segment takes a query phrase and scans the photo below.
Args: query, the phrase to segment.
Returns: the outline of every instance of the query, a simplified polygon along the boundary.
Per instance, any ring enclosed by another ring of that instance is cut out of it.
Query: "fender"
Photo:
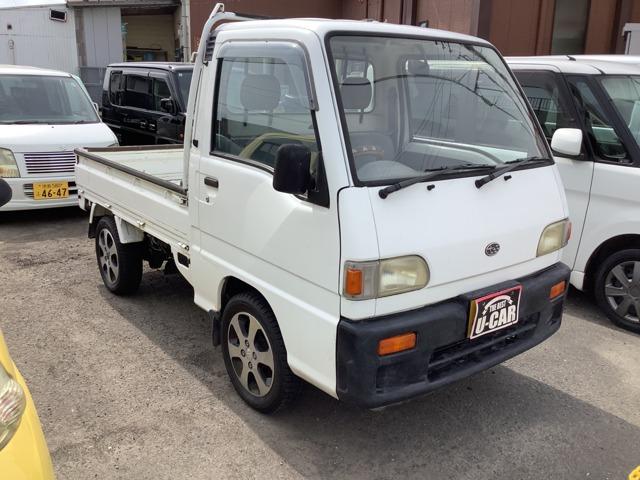
[[[113,214],[107,209],[98,204],[94,203],[90,207],[89,224],[89,238],[95,238],[95,230],[98,219],[103,216],[109,215],[113,215],[119,237],[121,243],[125,244],[142,242],[144,239],[144,232],[121,218]]]

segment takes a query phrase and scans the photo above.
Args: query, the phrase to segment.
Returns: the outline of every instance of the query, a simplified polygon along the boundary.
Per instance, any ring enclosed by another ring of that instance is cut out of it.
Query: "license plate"
[[[472,339],[515,325],[518,321],[519,317],[519,304],[522,288],[522,286],[518,286],[493,293],[471,301],[469,319],[469,338]]]
[[[60,199],[69,197],[69,191],[68,182],[51,182],[49,183],[34,183],[33,186],[34,200]]]

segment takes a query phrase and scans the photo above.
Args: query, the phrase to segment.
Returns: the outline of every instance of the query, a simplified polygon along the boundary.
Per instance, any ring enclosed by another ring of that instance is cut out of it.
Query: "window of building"
[[[551,51],[552,54],[579,54],[584,53],[584,49],[588,18],[590,0],[555,0],[555,5],[553,27]]]
[[[565,97],[561,92],[561,85],[556,75],[550,72],[537,71],[533,72],[519,71],[514,72],[526,95],[532,107],[545,134],[546,138],[550,141],[555,131],[559,128],[579,128],[571,113]]]

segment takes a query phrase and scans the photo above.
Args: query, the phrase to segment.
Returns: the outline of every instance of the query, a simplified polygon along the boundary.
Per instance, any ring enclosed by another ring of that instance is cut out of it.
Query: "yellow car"
[[[54,475],[50,456],[35,407],[29,391],[24,380],[11,359],[3,337],[0,331],[0,478],[10,480],[29,480],[54,479]]]

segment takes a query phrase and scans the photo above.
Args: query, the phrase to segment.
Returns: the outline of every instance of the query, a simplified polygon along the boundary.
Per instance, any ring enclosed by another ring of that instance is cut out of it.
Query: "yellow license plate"
[[[37,200],[60,199],[69,197],[69,191],[68,182],[52,182],[50,183],[34,183],[33,186],[34,199]]]

